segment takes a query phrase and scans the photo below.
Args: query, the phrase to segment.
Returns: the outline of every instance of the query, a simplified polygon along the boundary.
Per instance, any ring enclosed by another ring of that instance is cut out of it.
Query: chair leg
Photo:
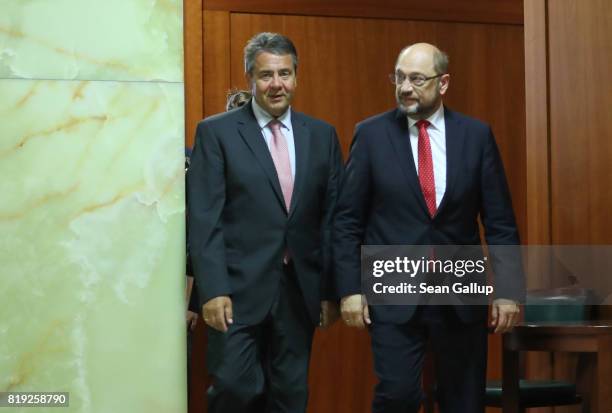
[[[576,378],[577,390],[582,397],[581,410],[582,413],[591,413],[591,408],[592,390],[594,386],[594,379],[596,363],[596,355],[592,353],[580,353],[579,355],[577,367],[577,380]]]
[[[502,354],[502,413],[524,413],[524,407],[520,406],[519,387],[519,353],[508,349],[505,342],[504,343]],[[505,335],[503,339],[504,341],[509,340],[509,336]]]

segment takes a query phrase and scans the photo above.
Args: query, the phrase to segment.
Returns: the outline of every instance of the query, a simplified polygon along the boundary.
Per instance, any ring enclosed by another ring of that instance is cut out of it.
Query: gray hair
[[[266,52],[277,55],[291,55],[295,72],[297,73],[298,60],[296,48],[290,39],[287,37],[278,33],[262,32],[251,38],[247,43],[244,50],[244,54],[245,72],[251,74],[255,64],[255,60],[258,54],[262,52]]]
[[[428,45],[434,48],[433,55],[434,71],[438,74],[447,74],[449,65],[449,56],[444,52],[432,45]],[[406,51],[414,45],[414,44],[405,47],[401,50],[396,61],[396,65],[400,58],[404,53]]]
[[[434,69],[437,74],[444,74],[448,73],[449,62],[449,58],[447,54],[441,50],[437,49],[433,56],[434,64]]]

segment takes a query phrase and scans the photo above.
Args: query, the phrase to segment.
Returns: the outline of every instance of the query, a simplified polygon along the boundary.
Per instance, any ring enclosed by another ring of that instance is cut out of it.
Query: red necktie
[[[436,204],[435,180],[434,176],[432,155],[430,142],[430,138],[427,132],[427,128],[430,124],[430,122],[423,120],[419,120],[416,124],[418,131],[418,175],[423,195],[431,217],[435,215],[437,209]]]

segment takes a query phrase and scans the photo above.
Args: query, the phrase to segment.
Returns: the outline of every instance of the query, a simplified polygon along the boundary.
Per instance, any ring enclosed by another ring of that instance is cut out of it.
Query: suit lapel
[[[443,210],[452,191],[460,169],[459,167],[461,162],[465,135],[465,130],[462,124],[454,115],[454,113],[445,107],[444,110],[445,128],[446,140],[446,150],[447,176],[445,193],[438,209],[437,215]]]
[[[399,163],[408,181],[414,196],[424,213],[429,217],[429,214],[419,182],[411,146],[407,120],[405,115],[398,109],[395,113],[395,119],[388,124],[388,136],[392,144],[399,159]]]
[[[278,201],[284,206],[284,200],[277,174],[270,152],[262,135],[261,130],[252,111],[251,104],[247,103],[240,109],[241,115],[238,120],[238,130],[243,139],[252,152],[268,178],[269,182],[272,187]]]
[[[295,174],[294,185],[289,216],[291,218],[296,208],[297,203],[302,192],[307,173],[307,168],[311,142],[309,129],[308,129],[302,116],[298,113],[291,111],[293,134],[295,146],[296,171]]]

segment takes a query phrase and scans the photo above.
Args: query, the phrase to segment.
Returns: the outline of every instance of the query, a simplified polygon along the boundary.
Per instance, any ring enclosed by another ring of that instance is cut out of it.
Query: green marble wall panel
[[[176,82],[182,81],[182,0],[0,0],[0,78],[60,79],[111,80],[154,80]]]
[[[107,413],[186,412],[184,295],[184,183],[183,162],[184,128],[182,68],[182,0],[0,0],[0,207],[0,373],[0,391],[70,391],[70,407],[61,411]]]
[[[70,391],[70,407],[61,411],[106,413],[185,412],[184,261],[183,83],[87,81],[60,81],[0,79],[0,281],[0,391]],[[27,412],[32,409],[10,409]]]

